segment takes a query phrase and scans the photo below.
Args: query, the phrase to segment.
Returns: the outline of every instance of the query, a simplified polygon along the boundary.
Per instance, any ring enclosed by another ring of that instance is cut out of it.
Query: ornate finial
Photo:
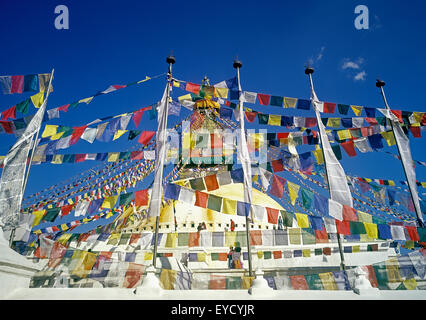
[[[172,49],[170,55],[170,56],[167,57],[166,62],[169,64],[174,64],[176,61],[175,57],[173,56]]]
[[[237,68],[241,68],[242,67],[242,63],[239,59],[238,61],[238,57],[237,55],[235,61],[234,59],[233,67],[237,69]]]
[[[305,74],[309,75],[310,74],[314,73],[314,69],[311,67],[310,66],[308,61],[306,68],[305,69]]]
[[[210,86],[209,79],[207,77],[206,75],[202,81],[202,84],[206,86]]]
[[[385,86],[385,82],[379,79],[377,79],[376,82],[376,87],[380,88],[384,86]]]

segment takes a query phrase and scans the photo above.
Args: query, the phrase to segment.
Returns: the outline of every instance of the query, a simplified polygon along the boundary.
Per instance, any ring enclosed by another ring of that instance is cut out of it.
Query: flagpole
[[[402,165],[406,180],[412,201],[413,201],[414,208],[416,213],[418,223],[420,227],[423,227],[424,223],[422,217],[422,213],[418,211],[418,207],[415,202],[411,187],[413,187],[410,183],[404,164],[402,162]],[[385,106],[389,113],[392,110],[389,108],[383,87],[385,86],[385,82],[378,79],[376,82],[376,87],[380,88],[382,97],[383,97],[384,102]],[[395,138],[395,140],[400,160],[402,161],[400,147],[399,140]],[[390,120],[391,127],[395,137],[395,130],[394,125],[392,120]]]
[[[244,128],[244,119],[243,112],[240,111],[243,107],[241,101],[241,96],[242,92],[240,82],[240,75],[239,70],[242,66],[242,62],[238,60],[238,56],[237,59],[234,61],[233,66],[235,68],[237,72],[237,77],[239,94],[240,126],[241,134],[244,135],[245,133],[242,128]],[[249,277],[253,276],[252,275],[252,267],[250,239],[250,227],[249,223],[250,223],[248,215],[244,215],[246,216],[246,236],[248,255],[249,273]],[[251,198],[250,201],[250,216],[252,216],[252,211]],[[244,174],[244,179],[246,179],[245,175]],[[241,128],[241,122],[243,126]],[[244,186],[246,187],[245,183]]]
[[[167,91],[167,95],[165,107],[165,124],[163,130],[167,130],[167,125],[168,109],[170,94],[170,88],[172,80],[172,66],[176,61],[175,57],[171,54],[166,59],[166,61],[169,65],[168,72]],[[158,210],[156,216],[155,231],[154,238],[153,261],[153,267],[156,268],[156,260],[158,245],[158,239],[159,221],[160,215],[161,201],[159,204],[159,208],[155,208]],[[159,182],[160,184],[160,198],[161,200],[162,188],[162,173],[161,178]],[[160,155],[156,154],[157,160]],[[164,167],[159,169],[163,172]],[[161,133],[157,132],[157,136]]]
[[[336,231],[338,243],[341,262],[340,265],[340,269],[344,271],[345,271],[345,266],[344,255],[342,246],[341,241],[341,235]],[[324,148],[321,136],[321,134],[318,134],[319,138],[322,148],[321,147],[324,163],[325,172],[327,180],[327,185],[330,195],[331,195],[328,172],[326,163],[326,159],[324,151]],[[315,72],[313,68],[308,66],[305,70],[305,74],[308,75],[310,83],[311,91],[315,90],[314,89],[312,77],[312,73]],[[322,119],[317,119],[318,121]]]
[[[30,159],[28,163],[28,167],[25,176],[23,183],[20,202],[22,206],[22,204],[23,198],[28,180],[31,166],[35,151],[36,148],[38,144],[37,142],[41,126],[40,124],[40,126],[37,130],[31,151],[31,154]],[[43,103],[45,104],[42,118],[43,120],[46,109],[48,98],[50,94],[51,86],[53,78],[54,70],[53,68],[50,76],[49,83],[47,91],[46,96]],[[12,245],[16,228],[13,228],[11,232],[10,237],[9,244]]]

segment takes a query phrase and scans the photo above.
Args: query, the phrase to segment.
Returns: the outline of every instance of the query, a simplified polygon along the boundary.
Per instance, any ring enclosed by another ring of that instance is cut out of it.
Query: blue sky
[[[208,76],[213,84],[235,75],[232,63],[237,54],[242,61],[241,80],[243,90],[300,98],[309,98],[309,82],[303,71],[308,60],[315,67],[314,80],[316,92],[320,100],[373,107],[384,107],[374,80],[379,76],[388,83],[385,88],[390,108],[426,112],[423,96],[424,86],[422,77],[425,73],[424,54],[426,47],[426,22],[423,17],[426,7],[424,1],[412,1],[408,4],[398,1],[221,1],[210,2],[190,1],[25,1],[5,1],[0,4],[0,25],[2,44],[0,56],[2,75],[46,73],[55,67],[54,91],[48,101],[48,109],[88,97],[112,84],[125,84],[168,71],[165,59],[172,49],[177,61],[174,67],[174,76],[179,79],[200,83],[204,76]],[[118,114],[152,104],[160,99],[166,80],[162,78],[96,98],[88,105],[81,106],[48,123],[79,126],[101,117]],[[359,154],[350,160],[344,153],[343,164],[348,173],[364,177],[403,180],[403,172],[400,162],[385,153]],[[32,167],[26,194],[30,194],[74,175],[93,166],[94,162],[58,165],[44,164]],[[130,145],[125,137],[110,143],[89,143],[81,141],[63,153],[123,151]],[[54,26],[54,9],[61,3],[69,8],[70,30],[56,30]],[[360,4],[368,5],[370,29],[358,31],[354,26],[354,8]],[[413,159],[425,161],[424,139],[411,139]],[[0,95],[1,111],[25,99],[30,95]],[[5,156],[15,137],[1,134],[0,154]],[[156,124],[145,115],[138,129],[155,130]],[[425,181],[425,167],[416,166],[418,180]],[[253,108],[257,110],[278,114],[286,114],[285,110]],[[384,151],[397,152],[395,147],[385,147]],[[178,122],[176,117],[171,117],[171,124]],[[174,96],[183,95],[184,91],[177,91]],[[304,112],[301,116],[312,116],[312,113]]]

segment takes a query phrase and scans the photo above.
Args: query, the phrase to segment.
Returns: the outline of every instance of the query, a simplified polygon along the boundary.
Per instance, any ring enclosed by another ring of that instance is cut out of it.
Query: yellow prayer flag
[[[178,234],[176,233],[168,233],[167,235],[166,244],[165,242],[165,247],[171,248],[175,248],[177,246],[177,242]]]
[[[417,286],[417,282],[416,282],[415,278],[411,278],[409,279],[403,280],[403,283],[407,290],[415,290]]]
[[[322,149],[319,148],[319,149],[313,151],[313,153],[315,157],[318,164],[323,164],[324,162],[323,154]]]
[[[339,128],[341,125],[341,119],[339,118],[328,118],[327,125],[327,127]]]
[[[302,252],[303,257],[310,257],[311,250],[309,249],[303,249]]]
[[[149,252],[145,252],[144,255],[144,259],[145,261],[149,261],[153,259],[153,253],[148,251]]]
[[[108,154],[108,160],[106,161],[111,162],[117,162],[119,158],[120,154],[120,152],[111,152],[109,153]]]
[[[339,139],[340,140],[351,139],[352,137],[352,136],[349,130],[347,129],[345,130],[338,130],[337,132]]]
[[[392,131],[387,131],[389,132],[381,132],[381,134],[386,141],[388,145],[388,146],[392,146],[396,144],[395,137]]]
[[[250,288],[255,277],[244,276],[243,275],[242,280],[241,288],[246,290]]]
[[[236,241],[236,232],[230,231],[225,231],[225,246],[227,247],[234,246],[234,245]]]
[[[396,282],[400,282],[402,281],[399,269],[398,259],[396,258],[391,258],[387,260],[386,259],[385,263],[388,280],[391,283]]]
[[[43,104],[44,96],[44,91],[42,91],[38,93],[32,96],[31,95],[31,100],[34,105],[37,108],[41,108],[39,107]]]
[[[355,253],[359,253],[360,251],[360,246],[358,245],[352,247],[352,252]]]
[[[297,222],[299,228],[309,228],[309,224],[308,215],[306,214],[299,213],[295,213]]]
[[[236,214],[237,206],[237,202],[238,201],[225,198],[223,198],[222,207],[222,213],[227,214],[234,215]]]
[[[291,201],[291,203],[294,207],[295,203],[295,202],[298,196],[298,191],[299,193],[300,186],[291,182],[287,180],[287,184]]]
[[[64,245],[66,244],[71,237],[73,235],[70,233],[64,233],[66,234],[62,234],[57,241],[58,242]]]
[[[371,223],[373,222],[372,219],[372,215],[369,214],[358,210],[357,212],[358,216],[358,221],[361,222]]]
[[[188,100],[192,101],[192,97],[191,94],[188,94],[178,97],[179,102],[181,103],[186,100]]]
[[[165,290],[174,290],[174,285],[176,280],[177,272],[176,270],[164,269],[162,269],[160,276],[160,281],[161,287]]]
[[[84,103],[89,104],[92,100],[94,97],[92,97],[94,96],[83,99],[79,100],[78,103]]]
[[[43,91],[43,92],[47,91],[50,80],[50,78],[51,74],[49,73],[45,74],[38,74],[39,84],[39,91]],[[51,92],[53,92],[53,86],[51,86],[50,91]]]
[[[281,124],[281,115],[271,115],[273,114],[269,115],[268,124],[269,125],[280,126]]]
[[[55,135],[51,136],[50,140],[55,141],[53,140],[57,140],[59,139],[64,135],[65,131],[61,131],[63,132],[56,133]]]
[[[257,255],[258,259],[262,259],[263,255],[263,251],[257,251]]]
[[[55,135],[57,131],[58,125],[46,125],[41,137],[43,138]]]
[[[364,226],[366,230],[368,237],[375,239],[379,238],[378,237],[378,231],[377,224],[372,223],[364,222]]]
[[[425,112],[413,112],[413,116],[415,120],[417,123],[421,123],[424,113]]]
[[[149,80],[152,79],[150,77],[146,76],[145,79],[141,80],[137,82],[138,84]]]
[[[214,91],[214,96],[220,98],[225,98],[225,100],[228,96],[229,89],[227,88],[216,88],[215,86]]]
[[[322,283],[324,289],[327,290],[338,290],[337,285],[336,283],[333,275],[332,272],[327,272],[325,273],[320,273],[318,274]]]
[[[76,264],[76,265],[71,274],[76,276],[80,278],[85,278],[90,272],[97,259],[97,255],[93,253],[84,251],[82,251],[82,252]]]
[[[201,253],[197,253],[197,261],[200,262],[206,262],[206,253],[204,252],[199,252]]]
[[[114,134],[114,138],[111,140],[113,141],[119,138],[124,134],[130,130],[124,130],[118,129]]]
[[[175,80],[173,80],[173,86],[176,87],[180,87],[180,82]]]
[[[56,154],[58,155],[54,155],[51,162],[53,164],[62,164],[63,160],[63,155],[62,155]]]
[[[350,106],[356,116],[359,116],[362,112],[363,108],[362,106],[358,106],[352,105]]]
[[[32,225],[33,227],[39,224],[46,211],[47,210],[39,210],[37,211],[33,211],[32,213],[35,217]]]
[[[426,188],[426,182],[421,182],[422,187],[425,188]]]
[[[284,97],[284,108],[296,108],[297,102],[297,98],[294,98]]]
[[[104,202],[102,204],[101,208],[112,209],[117,201],[118,197],[118,195],[114,196],[112,196],[105,198]]]

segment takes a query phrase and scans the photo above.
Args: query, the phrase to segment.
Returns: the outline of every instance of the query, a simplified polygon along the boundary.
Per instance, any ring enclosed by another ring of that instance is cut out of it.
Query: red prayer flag
[[[141,190],[135,192],[135,205],[138,206],[144,206],[148,205],[148,190]]]
[[[209,281],[209,289],[213,289],[224,290],[226,289],[226,278],[225,276],[217,275],[211,275],[211,277]]]
[[[322,230],[315,230],[315,237],[316,243],[328,243],[328,235],[326,230],[324,226]]]
[[[72,210],[74,206],[75,205],[66,205],[61,207],[61,217],[64,216],[68,215]]]
[[[58,110],[61,111],[67,112],[68,110],[68,106],[69,108],[70,104],[68,104],[58,107]]]
[[[260,105],[269,105],[270,99],[271,96],[266,94],[262,94],[258,93],[257,95],[259,102]]]
[[[376,118],[371,117],[367,117],[366,116],[365,121],[371,125],[377,125],[378,123],[376,119]]]
[[[114,88],[118,90],[119,89],[126,87],[126,85],[112,85]]]
[[[275,209],[267,207],[266,208],[268,218],[268,222],[273,224],[277,224],[278,222],[279,209]]]
[[[16,76],[11,76],[11,89],[10,93],[21,93],[23,92],[23,88],[24,76],[22,75],[14,75]]]
[[[141,109],[135,112],[134,113],[132,118],[134,122],[136,127],[138,127],[139,124],[141,119],[144,112],[148,110],[152,110],[152,106],[150,106]]]
[[[245,116],[248,122],[253,123],[255,121],[257,113],[255,112],[245,112]]]
[[[414,226],[405,226],[406,230],[407,230],[411,240],[414,241],[419,241],[419,236],[417,230],[418,229]]]
[[[411,132],[413,136],[413,137],[417,138],[421,138],[421,131],[420,127],[416,127],[413,126],[409,127]]]
[[[273,253],[274,259],[278,259],[282,258],[282,251],[273,251]]]
[[[290,276],[291,284],[294,290],[309,290],[309,288],[308,286],[304,275],[292,275],[294,276]]]
[[[85,154],[75,154],[75,163],[80,162],[81,162],[85,161],[86,157],[87,154],[83,153]]]
[[[377,278],[376,278],[374,269],[372,265],[368,265],[366,266],[362,266],[361,268],[367,273],[368,279],[370,282],[373,288],[378,288],[378,283]]]
[[[214,175],[216,174],[204,177],[205,187],[206,185],[207,191],[210,191],[215,190],[219,188],[219,186],[216,175]]]
[[[307,127],[308,128],[317,126],[317,122],[316,118],[311,117],[307,117],[306,119],[305,117],[305,127]]]
[[[196,197],[195,206],[202,207],[202,208],[206,208],[207,207],[208,195],[209,194],[201,192],[197,190],[195,192]]]
[[[262,235],[261,230],[250,230],[250,245],[262,245]]]
[[[391,110],[392,113],[398,118],[399,122],[403,123],[402,115],[402,111],[400,110]]]
[[[357,215],[356,214],[356,210],[346,205],[343,205],[343,209],[342,214],[343,216],[343,220],[350,221],[358,221]]]
[[[222,136],[217,134],[212,134],[210,135],[211,145],[211,149],[219,148],[223,148],[223,145]]]
[[[12,126],[12,122],[8,121],[0,121],[0,125],[1,124],[3,128],[6,133],[10,133],[10,134],[14,133],[13,127]]]
[[[196,247],[200,245],[200,243],[199,245],[200,236],[199,232],[191,232],[190,234],[189,232],[188,246],[191,247]]]
[[[339,234],[346,235],[350,235],[350,226],[349,221],[341,221],[337,219],[334,221],[336,221],[337,233]]]
[[[144,145],[147,145],[148,143],[152,138],[155,134],[155,131],[143,131],[140,136],[138,140],[138,142]]]
[[[285,179],[280,177],[276,175],[273,175],[273,179],[271,188],[270,190],[270,194],[275,196],[278,198],[282,198],[284,189]]]
[[[16,105],[2,112],[2,116],[3,120],[8,120],[9,118],[14,119],[16,119]]]
[[[341,146],[345,151],[348,155],[348,156],[352,157],[357,155],[355,150],[353,141],[352,140],[348,140],[350,141],[343,142],[340,144]]]
[[[131,154],[131,160],[143,160],[143,151],[132,151]]]
[[[272,166],[274,172],[277,172],[284,171],[283,162],[282,164],[282,159],[279,159],[275,160],[271,162]]]
[[[137,244],[138,240],[140,239],[141,235],[140,233],[133,233],[131,236],[129,243],[129,245],[133,244]]]
[[[199,92],[201,87],[200,85],[188,82],[187,82],[185,90],[193,93],[198,95]]]
[[[70,145],[74,145],[80,138],[81,136],[84,132],[87,127],[87,124],[86,126],[76,127],[73,128],[73,132],[70,141]]]
[[[289,134],[289,132],[283,132],[281,133],[276,133],[276,136],[278,140],[283,139],[284,139],[288,138]]]
[[[333,113],[335,112],[336,104],[337,103],[334,103],[324,102],[324,113]]]

